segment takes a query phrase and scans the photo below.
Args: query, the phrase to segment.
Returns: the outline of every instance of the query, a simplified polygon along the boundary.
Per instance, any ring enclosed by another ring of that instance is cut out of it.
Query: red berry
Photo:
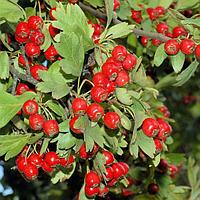
[[[42,170],[48,173],[51,173],[53,170],[53,168],[48,165],[44,160],[41,164],[41,168],[44,169]]]
[[[92,36],[92,40],[93,40],[95,44],[98,44],[100,39],[100,35],[93,34]]]
[[[44,162],[47,162],[45,163],[51,167],[54,167],[59,164],[59,158],[57,154],[55,153],[57,152],[49,151],[51,152],[47,152],[44,159]]]
[[[99,187],[93,187],[95,188],[91,187],[85,186],[85,193],[87,197],[92,198],[96,196],[99,192]]]
[[[43,123],[43,129],[46,136],[51,137],[58,134],[59,132],[59,126],[57,121],[52,119],[53,120],[48,120]]]
[[[37,113],[38,111],[38,103],[33,100],[27,100],[23,105],[23,109],[22,107],[24,114],[28,115],[32,115]]]
[[[87,187],[98,187],[100,184],[100,180],[99,176],[96,172],[91,170],[91,171],[86,174],[85,178],[85,182]]]
[[[137,62],[137,58],[132,54],[128,54],[125,59],[123,63],[123,68],[126,70],[132,70],[135,66]]]
[[[160,6],[158,6],[155,8],[156,12],[160,15],[162,15],[166,12],[165,11],[164,7]]]
[[[28,163],[30,163],[38,167],[41,166],[42,160],[42,159],[39,154],[35,153],[34,153],[30,155],[28,159]]]
[[[183,53],[187,55],[189,55],[193,53],[195,49],[196,45],[194,41],[190,39],[183,39],[180,44],[180,49],[182,52]]]
[[[114,0],[114,9],[112,10],[117,11],[115,10],[119,9],[120,5],[120,1],[118,0]]]
[[[123,168],[122,167],[119,163],[114,163],[112,166],[114,177],[115,180],[117,180],[123,176],[124,172]]]
[[[113,50],[112,52],[112,56],[114,59],[114,60],[123,62],[125,59],[127,55],[127,51],[125,47],[121,45],[117,45]]]
[[[15,40],[19,43],[27,43],[29,40],[29,38],[22,38],[16,35],[15,36]]]
[[[178,167],[174,165],[170,165],[168,167],[169,171],[169,175],[172,177],[170,178],[174,178],[178,172]]]
[[[108,93],[109,94],[114,92],[116,88],[116,83],[111,81],[109,81],[106,85],[106,90]]]
[[[27,164],[24,170],[24,174],[25,176],[28,180],[32,180],[36,178],[38,175],[38,169],[35,165],[31,164]]]
[[[175,40],[168,40],[165,44],[165,46],[164,44],[165,52],[169,55],[174,55],[178,53],[179,51],[179,47],[180,49],[179,43]]]
[[[119,72],[117,65],[116,67],[115,63],[109,62],[105,62],[102,66],[102,72],[106,78],[107,78],[112,81],[115,80],[118,74],[118,70]]]
[[[60,165],[62,165],[64,167],[68,166],[66,165],[70,165],[74,162],[74,158],[72,154],[70,154],[68,158],[69,159],[64,158],[60,158]]]
[[[43,28],[44,23],[41,17],[37,16],[30,16],[28,19],[28,25],[31,30],[39,30]]]
[[[32,42],[28,42],[25,46],[25,51],[27,56],[33,58],[34,57],[38,57],[40,54],[40,46],[39,46]]]
[[[108,97],[108,93],[106,89],[103,88],[105,87],[99,86],[94,86],[91,90],[91,98],[96,102],[101,102],[105,101]]]
[[[98,121],[104,114],[104,110],[102,106],[96,103],[92,103],[89,107],[88,105],[87,112],[87,114],[91,121]]]
[[[143,122],[142,127],[142,131],[143,129],[144,134],[150,137],[154,137],[159,131],[159,124],[155,119],[151,118],[146,118]]]
[[[166,34],[169,30],[169,28],[167,24],[163,22],[159,22],[161,23],[158,23],[156,29],[158,33]]]
[[[39,81],[42,79],[39,77],[38,71],[43,70],[41,71],[45,71],[46,70],[47,72],[48,68],[42,65],[39,65],[37,64],[30,67],[30,72],[33,78]]]
[[[157,135],[157,137],[161,140],[165,140],[165,139],[168,135],[172,133],[172,129],[170,125],[164,120],[160,118],[158,118],[157,121],[159,123],[159,127],[160,129]]]
[[[55,37],[58,33],[59,31],[60,30],[54,27],[53,26],[51,23],[49,26],[49,32],[52,38],[53,37]]]
[[[107,167],[106,169],[105,178],[106,176],[106,181],[109,181],[113,179],[114,175],[112,167]]]
[[[79,150],[79,155],[81,159],[87,159],[88,157],[88,153],[86,151],[86,147],[85,143],[83,143]]]
[[[105,157],[106,163],[106,165],[110,165],[114,162],[114,158],[115,159],[113,154],[111,152],[103,150],[105,151],[102,152]]]
[[[26,62],[22,54],[20,54],[18,58],[18,64],[24,67],[25,69],[26,65]],[[31,61],[29,58],[28,60],[28,65],[32,64],[31,63]]]
[[[126,197],[134,195],[134,192],[127,188],[122,188],[122,196]]]
[[[194,53],[197,59],[200,60],[200,44],[196,46],[195,51]]]
[[[164,117],[169,118],[170,116],[170,112],[166,106],[162,106],[157,109],[161,110],[159,111],[162,112]]]
[[[94,29],[93,35],[100,35],[101,34],[103,29],[101,25],[99,24],[93,24],[92,26]]]
[[[75,98],[72,102],[72,109],[75,115],[76,114],[81,115],[85,113],[87,109],[87,102],[82,98]]]
[[[105,61],[109,63],[114,63],[118,70],[119,71],[121,71],[123,69],[122,64],[122,62],[121,61],[117,61],[112,57],[110,57]]]
[[[75,125],[77,121],[79,118],[79,116],[74,116],[70,121],[69,123],[70,127],[70,128],[74,133],[78,134],[82,134],[84,131],[84,127],[82,128],[75,128]]]
[[[129,165],[127,163],[123,162],[119,162],[118,164],[120,164],[124,172],[124,174],[122,175],[126,176],[128,174],[129,170]]]
[[[27,85],[23,83],[19,83],[17,86],[16,91],[16,95],[20,95],[29,90],[29,89],[28,85]]]
[[[141,11],[131,10],[132,18],[136,23],[141,23],[142,19],[142,16]]]
[[[88,152],[88,158],[90,158],[94,157],[95,154],[96,156],[97,151],[98,153],[99,147],[95,142],[94,145],[94,146],[91,152]]]
[[[44,54],[47,60],[52,61],[53,61],[57,58],[58,54],[58,53],[53,45],[51,45],[45,52]]]
[[[129,75],[125,70],[123,70],[119,72],[117,77],[115,81],[117,85],[117,86],[122,87],[123,87],[127,84],[128,84],[130,80]]]
[[[20,158],[16,161],[17,167],[19,172],[23,172],[25,170],[27,163],[26,158],[24,157],[18,157]]]
[[[109,192],[109,188],[110,187],[106,186],[102,189],[100,187],[99,191],[98,196],[103,197],[107,196],[105,195]]]
[[[148,192],[151,194],[157,194],[159,191],[159,186],[157,184],[153,183],[149,184],[148,188]]]
[[[160,169],[165,172],[166,171],[168,170],[168,166],[169,166],[167,161],[165,159],[161,159],[159,164],[158,167]]]
[[[161,140],[160,140],[156,138],[154,138],[154,142],[156,149],[156,153],[160,153],[163,149],[163,146]]]
[[[176,38],[180,36],[187,36],[188,33],[187,32],[184,27],[180,26],[177,26],[173,28],[173,37]]]
[[[163,42],[157,39],[152,39],[152,43],[154,46],[158,46]]]
[[[104,117],[104,124],[110,129],[117,129],[119,126],[121,122],[120,122],[121,120],[118,114],[114,112],[107,112]]]
[[[148,38],[146,37],[141,37],[140,42],[141,40],[142,45],[145,46],[148,44]]]
[[[29,119],[29,125],[31,128],[32,129],[36,131],[41,130],[43,126],[43,124],[45,121],[45,119],[42,115],[38,114],[34,114],[30,116]]]
[[[56,9],[56,7],[52,7],[54,8],[51,8],[49,12],[49,16],[51,20],[56,20],[56,19],[53,15],[53,11],[57,10]]]
[[[92,79],[93,84],[94,82],[94,85],[99,86],[105,87],[108,82],[108,80],[102,72],[98,72],[95,74],[94,75]]]
[[[31,42],[35,43],[35,44],[40,46],[41,45],[44,43],[45,36],[44,35],[42,32],[35,30],[37,31],[32,31],[30,34],[29,38],[31,41]]]
[[[29,30],[28,23],[26,22],[19,22],[16,27],[15,34],[17,37],[24,39],[28,39],[30,32],[30,28]]]
[[[146,10],[148,15],[149,15],[150,20],[152,20],[152,21],[157,19],[159,16],[158,10],[157,10],[153,8],[147,8]]]

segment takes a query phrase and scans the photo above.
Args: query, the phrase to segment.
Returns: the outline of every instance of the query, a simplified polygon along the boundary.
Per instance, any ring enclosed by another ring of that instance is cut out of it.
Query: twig
[[[165,42],[171,39],[171,38],[159,33],[153,32],[149,32],[134,28],[133,31],[133,33],[137,36],[142,36],[147,37],[153,39],[157,39],[161,41]],[[107,18],[106,14],[102,13],[101,11],[97,10],[94,9],[89,6],[86,5],[81,2],[79,2],[79,6],[85,11],[89,12],[90,13],[96,17],[98,18],[107,19]],[[113,18],[113,24],[118,24],[123,22],[115,18]]]
[[[25,53],[25,49],[23,45],[19,47],[21,48],[20,49],[23,57],[25,61],[26,69],[27,74],[30,76],[30,68],[27,57]]]
[[[11,90],[11,94],[14,95],[15,95],[16,89],[18,78],[14,73],[13,76],[13,82]]]

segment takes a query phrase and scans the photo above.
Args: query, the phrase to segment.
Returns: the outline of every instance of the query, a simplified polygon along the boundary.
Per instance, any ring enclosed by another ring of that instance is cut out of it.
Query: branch
[[[137,36],[142,36],[147,37],[153,39],[157,39],[161,41],[165,42],[171,39],[171,38],[159,33],[153,32],[148,32],[138,29],[134,28],[133,31],[133,33]],[[98,10],[96,10],[91,7],[84,4],[80,2],[79,1],[79,5],[82,9],[82,10],[86,11],[90,13],[96,17],[98,18],[107,19],[107,18],[106,14],[103,13]],[[113,23],[116,24],[122,23],[123,22],[115,18],[113,18]]]

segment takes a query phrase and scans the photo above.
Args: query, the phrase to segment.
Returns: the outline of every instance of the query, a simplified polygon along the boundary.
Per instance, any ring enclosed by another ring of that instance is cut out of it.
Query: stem
[[[18,79],[16,75],[14,73],[13,78],[13,82],[11,92],[12,95],[15,95],[17,83]]]

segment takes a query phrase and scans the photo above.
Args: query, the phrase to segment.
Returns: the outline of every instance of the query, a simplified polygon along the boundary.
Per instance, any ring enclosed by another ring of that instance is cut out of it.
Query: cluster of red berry
[[[153,137],[154,139],[155,146],[156,148],[156,152],[159,153],[163,150],[163,142],[165,142],[168,136],[171,135],[172,131],[172,129],[168,122],[167,123],[164,119],[160,118],[155,119],[151,118],[147,118],[143,121],[142,128],[142,129],[145,135],[147,135],[149,137]]]
[[[101,25],[97,23],[93,23],[90,21],[88,21],[88,25],[89,23],[92,27],[93,29],[94,27],[94,31],[92,37],[92,38],[95,44],[99,44],[98,43],[100,39],[100,36],[104,29],[105,28]]]
[[[165,118],[169,118],[170,117],[170,113],[169,109],[165,106],[164,105],[160,107],[158,107],[158,110],[162,113]]]
[[[122,162],[114,162],[115,160],[114,156],[111,152],[103,150],[105,151],[102,152],[105,157],[106,163],[106,170],[105,174],[100,175],[96,172],[91,170],[91,171],[86,174],[85,179],[85,194],[89,197],[94,197],[97,195],[102,197],[106,195],[109,191],[109,187],[111,187],[115,185],[120,179],[127,175],[128,171],[129,171],[129,167],[126,163]]]
[[[67,158],[69,159],[63,158],[59,158],[55,151],[50,151],[46,153],[41,155],[37,153],[32,153],[32,152],[28,155],[29,148],[26,146],[19,156],[17,157],[16,162],[17,167],[19,172],[23,174],[27,178],[25,179],[32,180],[38,177],[39,171],[40,166],[42,170],[48,173],[51,173],[54,169],[55,167],[59,165],[65,167],[70,167],[73,162],[74,162],[74,158],[73,155],[69,154],[71,155]]]

